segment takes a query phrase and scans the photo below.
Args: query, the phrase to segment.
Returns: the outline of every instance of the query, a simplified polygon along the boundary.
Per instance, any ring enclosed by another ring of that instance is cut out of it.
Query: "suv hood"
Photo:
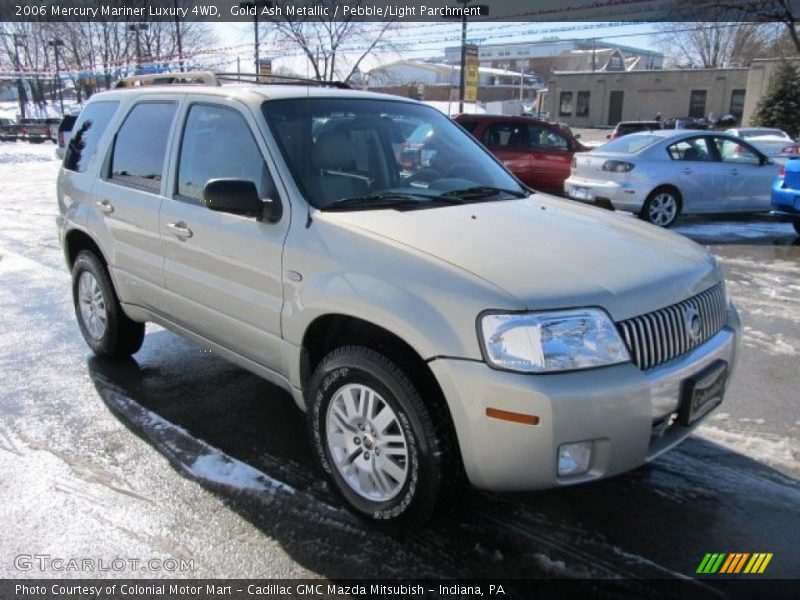
[[[684,238],[630,217],[536,193],[535,198],[406,211],[386,210],[317,213],[317,217],[335,225],[364,230],[388,243],[410,247],[455,266],[493,284],[518,299],[523,308],[539,310],[601,305],[615,320],[621,320],[679,302],[711,286],[721,278],[714,260],[703,248]]]

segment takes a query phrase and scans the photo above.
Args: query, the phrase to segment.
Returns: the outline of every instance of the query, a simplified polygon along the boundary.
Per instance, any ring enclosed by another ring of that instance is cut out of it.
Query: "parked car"
[[[652,131],[661,129],[661,125],[660,121],[623,121],[618,123],[611,134],[607,135],[607,139],[611,140],[616,139],[625,135],[642,131]]]
[[[771,128],[751,127],[749,128],[738,128],[728,129],[725,133],[744,139],[760,151],[767,156],[775,158],[783,158],[800,154],[800,147],[795,140],[785,132],[779,129]]]
[[[60,118],[25,118],[20,121],[20,139],[33,143],[42,143],[46,141],[51,141],[57,143],[57,130],[61,120]]]
[[[59,159],[63,159],[66,151],[66,147],[71,135],[72,129],[77,119],[77,115],[69,114],[63,117],[59,125],[57,134],[58,136],[57,142],[56,155]]]
[[[7,118],[0,118],[0,141],[16,141],[19,134],[19,126],[13,119]]]
[[[772,215],[784,220],[792,222],[796,232],[800,235],[800,158],[790,158],[780,169],[779,176],[775,179],[772,189],[771,201]]]
[[[706,119],[694,117],[673,117],[665,120],[662,125],[662,129],[674,129],[705,130],[709,129],[712,125]]]
[[[559,194],[563,193],[563,182],[568,177],[573,156],[577,152],[583,152],[588,150],[570,131],[556,124],[524,117],[495,115],[458,115],[455,120],[486,146],[495,156],[525,184],[535,189]]]
[[[764,212],[769,211],[769,190],[780,167],[744,140],[725,134],[708,132],[664,130],[630,135],[610,142],[588,154],[576,155],[570,176],[565,183],[565,191],[570,198],[634,213],[656,225],[669,228],[681,214]]]
[[[689,435],[721,401],[734,365],[740,326],[737,313],[726,297],[722,271],[705,249],[684,238],[524,188],[481,144],[436,109],[399,97],[323,86],[144,85],[94,94],[77,120],[57,182],[59,235],[71,277],[77,324],[88,346],[101,358],[124,359],[142,347],[145,321],[157,322],[285,389],[306,413],[314,457],[332,487],[356,514],[379,525],[424,521],[438,503],[452,502],[464,477],[476,487],[498,491],[559,487],[613,476],[648,462]],[[398,162],[392,142],[422,127],[430,129],[423,142],[431,160],[411,173]]]

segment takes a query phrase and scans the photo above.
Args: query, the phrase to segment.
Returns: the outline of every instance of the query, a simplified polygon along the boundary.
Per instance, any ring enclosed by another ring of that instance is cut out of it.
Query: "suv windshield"
[[[466,202],[494,200],[527,196],[527,191],[468,135],[440,112],[426,105],[388,100],[319,98],[300,100],[272,100],[263,104],[263,111],[300,189],[311,204],[317,208],[360,209],[401,207],[405,209],[443,206]]]

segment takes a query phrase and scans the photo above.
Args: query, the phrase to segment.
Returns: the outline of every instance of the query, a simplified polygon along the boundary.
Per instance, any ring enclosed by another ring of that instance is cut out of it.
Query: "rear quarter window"
[[[96,151],[98,141],[102,136],[116,111],[119,103],[115,101],[104,101],[90,104],[84,109],[73,127],[74,133],[67,148],[64,160],[64,168],[72,171],[83,172],[87,169],[89,161]]]
[[[474,135],[474,133],[478,125],[478,121],[459,121],[459,123],[465,130]]]

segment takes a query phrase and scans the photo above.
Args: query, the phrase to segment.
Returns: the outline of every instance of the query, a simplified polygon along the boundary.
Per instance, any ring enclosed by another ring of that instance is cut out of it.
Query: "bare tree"
[[[753,59],[774,55],[775,49],[781,37],[780,27],[774,23],[702,22],[704,23],[678,23],[662,24],[658,27],[659,35],[659,45],[675,66],[683,68],[718,68],[736,66],[748,66]]]
[[[771,22],[780,24],[783,30],[784,38],[778,45],[784,52],[779,56],[787,56],[791,54],[800,54],[800,31],[798,31],[798,20],[797,5],[796,0],[720,0],[716,5],[719,9],[732,12],[738,15],[739,19],[754,22]]]
[[[340,80],[347,83],[357,72],[364,59],[376,52],[397,48],[397,44],[391,41],[391,34],[396,28],[396,21],[372,22],[357,21],[352,18],[342,18],[344,6],[361,6],[365,0],[320,0],[317,4],[328,8],[331,17],[326,20],[314,20],[308,17],[291,18],[286,15],[277,17],[262,27],[269,37],[271,33],[273,43],[280,44],[287,42],[301,51],[310,64],[316,79],[326,81]],[[337,5],[340,18],[333,20]]]

